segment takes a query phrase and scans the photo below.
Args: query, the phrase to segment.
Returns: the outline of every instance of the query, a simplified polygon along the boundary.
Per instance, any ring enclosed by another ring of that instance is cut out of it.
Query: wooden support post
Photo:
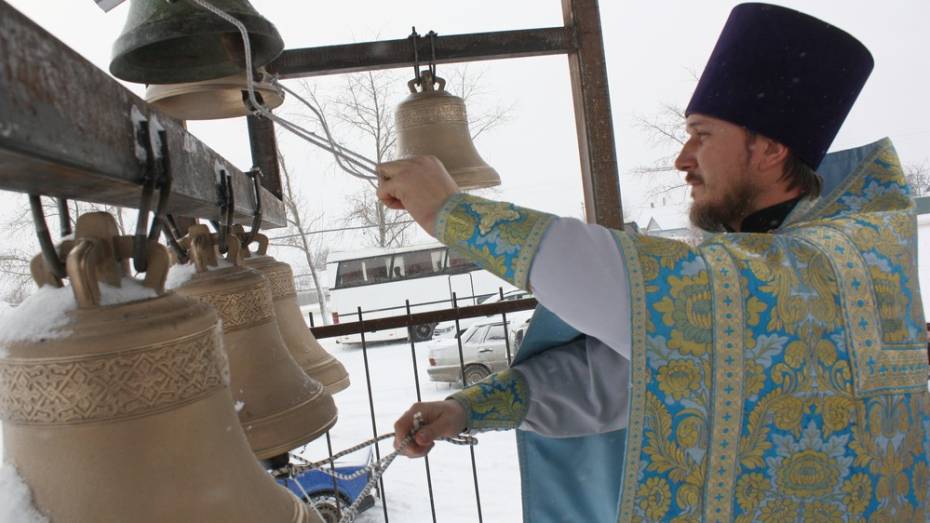
[[[610,228],[621,229],[623,225],[617,158],[612,125],[608,83],[599,11],[597,0],[562,0],[564,18],[566,26],[574,27],[577,51],[568,54],[578,137],[587,220]]]
[[[267,119],[255,116],[248,116],[247,119],[253,165],[259,167],[262,172],[262,186],[279,199],[283,199],[283,194],[278,159],[278,152],[275,133],[274,122]]]

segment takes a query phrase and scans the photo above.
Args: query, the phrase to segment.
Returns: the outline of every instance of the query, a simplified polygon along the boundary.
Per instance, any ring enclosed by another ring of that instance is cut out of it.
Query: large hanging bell
[[[298,364],[309,376],[323,384],[329,394],[334,394],[347,388],[350,383],[350,378],[343,365],[323,348],[311,333],[303,319],[299,306],[291,267],[267,254],[268,238],[257,233],[254,237],[259,246],[255,256],[247,251],[242,263],[247,267],[257,270],[267,278],[271,287],[276,320],[286,346]]]
[[[289,352],[276,325],[271,290],[267,280],[258,272],[242,266],[238,250],[239,242],[231,234],[227,239],[230,262],[219,268],[216,241],[204,224],[190,227],[185,242],[197,271],[190,280],[175,289],[177,293],[213,306],[222,320],[224,347],[229,358],[231,390],[239,409],[239,420],[254,452],[259,459],[271,458],[312,441],[334,425],[337,419],[337,411],[331,395],[326,392],[321,384],[304,373]]]
[[[189,0],[132,0],[125,28],[114,44],[110,72],[118,78],[132,82],[151,84],[167,84],[202,81],[233,75],[245,70],[244,49],[240,33],[234,25]],[[209,0],[212,4],[240,21],[247,28],[255,68],[266,65],[282,52],[284,44],[276,28],[256,11],[247,0]]]
[[[63,283],[46,270],[40,256],[31,265],[39,283],[49,285],[34,299],[68,299],[72,294],[78,305],[65,313],[66,319],[57,329],[40,336],[23,334],[20,340],[5,342],[6,356],[0,359],[0,417],[3,421],[5,460],[15,467],[30,489],[37,509],[54,522],[123,522],[158,523],[167,521],[321,523],[316,512],[278,485],[254,457],[237,419],[228,384],[228,366],[222,349],[217,314],[208,306],[163,290],[169,258],[165,248],[154,242],[147,243],[148,270],[142,283],[127,281],[124,262],[132,253],[132,237],[118,237],[115,220],[104,212],[80,216],[73,241],[64,242],[59,251],[67,254],[67,274],[72,286],[54,290]],[[109,292],[128,294],[131,300],[102,306],[100,280],[123,287]],[[25,318],[23,324],[35,323],[36,318]]]
[[[235,75],[206,81],[177,84],[152,84],[148,86],[145,97],[146,101],[170,116],[182,120],[207,120],[240,117],[250,113],[245,100],[247,85],[245,72]],[[284,92],[269,81],[256,77],[253,86],[262,103],[269,109],[279,107],[284,101]]]
[[[423,72],[419,81],[411,80],[408,84],[411,94],[396,108],[396,119],[398,155],[402,158],[424,155],[432,155],[438,158],[461,189],[465,190],[501,185],[499,174],[481,158],[473,143],[468,126],[468,120],[464,100],[445,91],[445,80],[438,77],[434,78],[428,70]]]

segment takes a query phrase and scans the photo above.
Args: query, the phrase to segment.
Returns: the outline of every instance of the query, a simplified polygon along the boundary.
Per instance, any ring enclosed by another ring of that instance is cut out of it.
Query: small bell
[[[155,523],[167,521],[321,523],[318,513],[277,484],[255,458],[238,423],[228,384],[228,366],[222,349],[216,312],[205,305],[163,290],[168,264],[167,249],[153,241],[146,246],[148,267],[144,282],[126,282],[125,262],[132,254],[132,237],[119,236],[114,218],[106,213],[88,213],[78,219],[74,240],[64,242],[58,251],[66,254],[70,288],[49,292],[73,293],[78,308],[65,312],[65,322],[41,336],[23,334],[19,340],[5,342],[6,356],[0,359],[0,417],[3,421],[5,460],[15,466],[30,489],[36,508],[54,522],[126,522]],[[31,264],[38,282],[55,288],[63,283],[48,272],[40,255]],[[132,300],[106,305],[101,283],[120,285],[124,286],[112,293],[129,294]]]
[[[257,271],[240,266],[239,243],[233,235],[228,237],[230,263],[219,268],[216,243],[205,225],[190,226],[184,242],[189,249],[197,272],[190,280],[175,289],[176,293],[213,306],[222,320],[224,346],[229,359],[231,388],[234,399],[240,408],[239,419],[254,452],[259,459],[271,458],[312,441],[334,425],[337,419],[337,410],[332,398],[318,381],[312,379],[303,372],[289,352],[276,325],[271,291],[268,281]]]
[[[411,94],[397,108],[395,117],[396,121],[398,154],[400,158],[424,155],[432,155],[438,158],[462,190],[490,187],[502,184],[498,173],[481,158],[471,138],[464,100],[445,91],[445,80],[438,77],[434,78],[429,71],[424,71],[419,81],[411,80],[408,84]],[[417,90],[418,85],[422,87],[422,91]]]
[[[246,250],[246,256],[243,260],[244,266],[257,270],[267,278],[271,286],[276,320],[286,346],[300,367],[312,378],[322,383],[331,395],[348,388],[350,381],[349,376],[342,364],[325,350],[313,336],[304,321],[298,304],[292,269],[288,264],[278,261],[267,254],[268,239],[264,235],[256,234],[255,239],[260,244],[255,256]],[[240,232],[242,226],[237,226]]]
[[[178,84],[153,84],[148,86],[145,97],[146,101],[158,109],[172,117],[181,120],[204,120],[240,117],[250,113],[245,101],[247,82],[245,72],[231,76],[207,81]],[[256,77],[253,87],[260,101],[269,109],[279,107],[284,101],[283,91],[270,82]]]
[[[116,77],[129,82],[152,84],[168,84],[203,81],[232,75],[245,71],[244,48],[240,33],[234,25],[189,0],[176,1],[156,0],[132,0],[125,27],[114,44],[110,72]],[[261,67],[269,63],[280,54],[284,46],[281,36],[273,25],[258,13],[247,0],[209,0],[212,4],[244,24],[249,35],[253,68]]]

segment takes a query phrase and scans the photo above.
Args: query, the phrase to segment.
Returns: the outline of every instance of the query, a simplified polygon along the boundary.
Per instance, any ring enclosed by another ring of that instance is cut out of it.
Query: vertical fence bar
[[[479,523],[483,523],[480,495],[479,484],[476,465],[476,460],[474,446],[469,446],[470,455],[474,484]],[[460,368],[463,388],[466,386],[465,371],[463,348],[461,334],[457,338],[458,351],[460,362]],[[455,313],[455,323],[456,333],[460,331],[459,310],[456,293],[453,293],[453,302]]]
[[[337,479],[335,475],[331,475],[334,495],[336,502],[337,514],[337,518],[341,520],[342,516],[341,509],[342,501],[337,485]],[[330,432],[331,431],[326,431],[325,435],[327,444],[328,458],[331,472],[335,473],[335,469]]]
[[[312,328],[316,327],[315,326],[314,316],[312,312],[308,312],[308,314],[310,322],[310,327]]]
[[[381,460],[379,444],[377,440],[378,434],[374,408],[373,399],[373,393],[371,383],[369,362],[367,354],[367,345],[365,337],[365,330],[362,309],[359,305],[357,309],[362,347],[366,381],[370,410],[373,435],[376,441],[374,445],[375,449],[376,459]],[[385,523],[389,522],[386,497],[386,493],[384,487],[383,477],[379,479],[379,486],[381,494],[384,519]]]
[[[413,326],[411,320],[411,311],[409,299],[405,300],[408,329],[408,338],[410,341],[410,345],[417,402],[421,402],[422,400],[418,374],[418,370],[415,345],[413,333]],[[431,479],[431,472],[428,455],[424,456],[425,468],[431,513],[433,523],[437,523],[433,490]]]
[[[508,366],[512,364],[511,345],[510,346],[508,323],[507,316],[506,312],[501,312],[504,330],[504,334],[506,353],[507,358]],[[500,302],[503,303],[504,299],[504,295],[503,288],[499,287]]]

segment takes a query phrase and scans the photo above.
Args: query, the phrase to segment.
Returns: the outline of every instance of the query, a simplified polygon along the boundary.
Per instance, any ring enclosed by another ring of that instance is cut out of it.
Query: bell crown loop
[[[79,309],[100,307],[100,282],[119,288],[123,278],[131,277],[128,262],[134,254],[134,236],[120,236],[115,220],[108,212],[94,212],[79,216],[75,229],[75,239],[62,242],[58,249],[65,261],[66,275],[70,282]],[[167,249],[156,241],[148,239],[146,247],[147,268],[143,280],[133,279],[143,286],[153,290],[158,296],[165,293],[164,287],[170,263]],[[55,276],[40,253],[32,259],[30,267],[34,281],[40,286],[48,285],[62,287],[61,279]]]
[[[205,224],[196,224],[189,227],[187,235],[178,242],[189,251],[190,258],[198,273],[203,273],[219,266],[219,237],[220,233],[212,233]],[[240,266],[243,258],[243,249],[237,236],[230,234],[225,235],[227,249],[225,260],[234,266]]]
[[[421,73],[419,78],[413,79],[408,82],[408,88],[412,94],[416,94],[434,92],[445,92],[446,82],[444,78],[438,76],[434,76],[430,70],[424,70]],[[422,90],[416,88],[421,86]]]

